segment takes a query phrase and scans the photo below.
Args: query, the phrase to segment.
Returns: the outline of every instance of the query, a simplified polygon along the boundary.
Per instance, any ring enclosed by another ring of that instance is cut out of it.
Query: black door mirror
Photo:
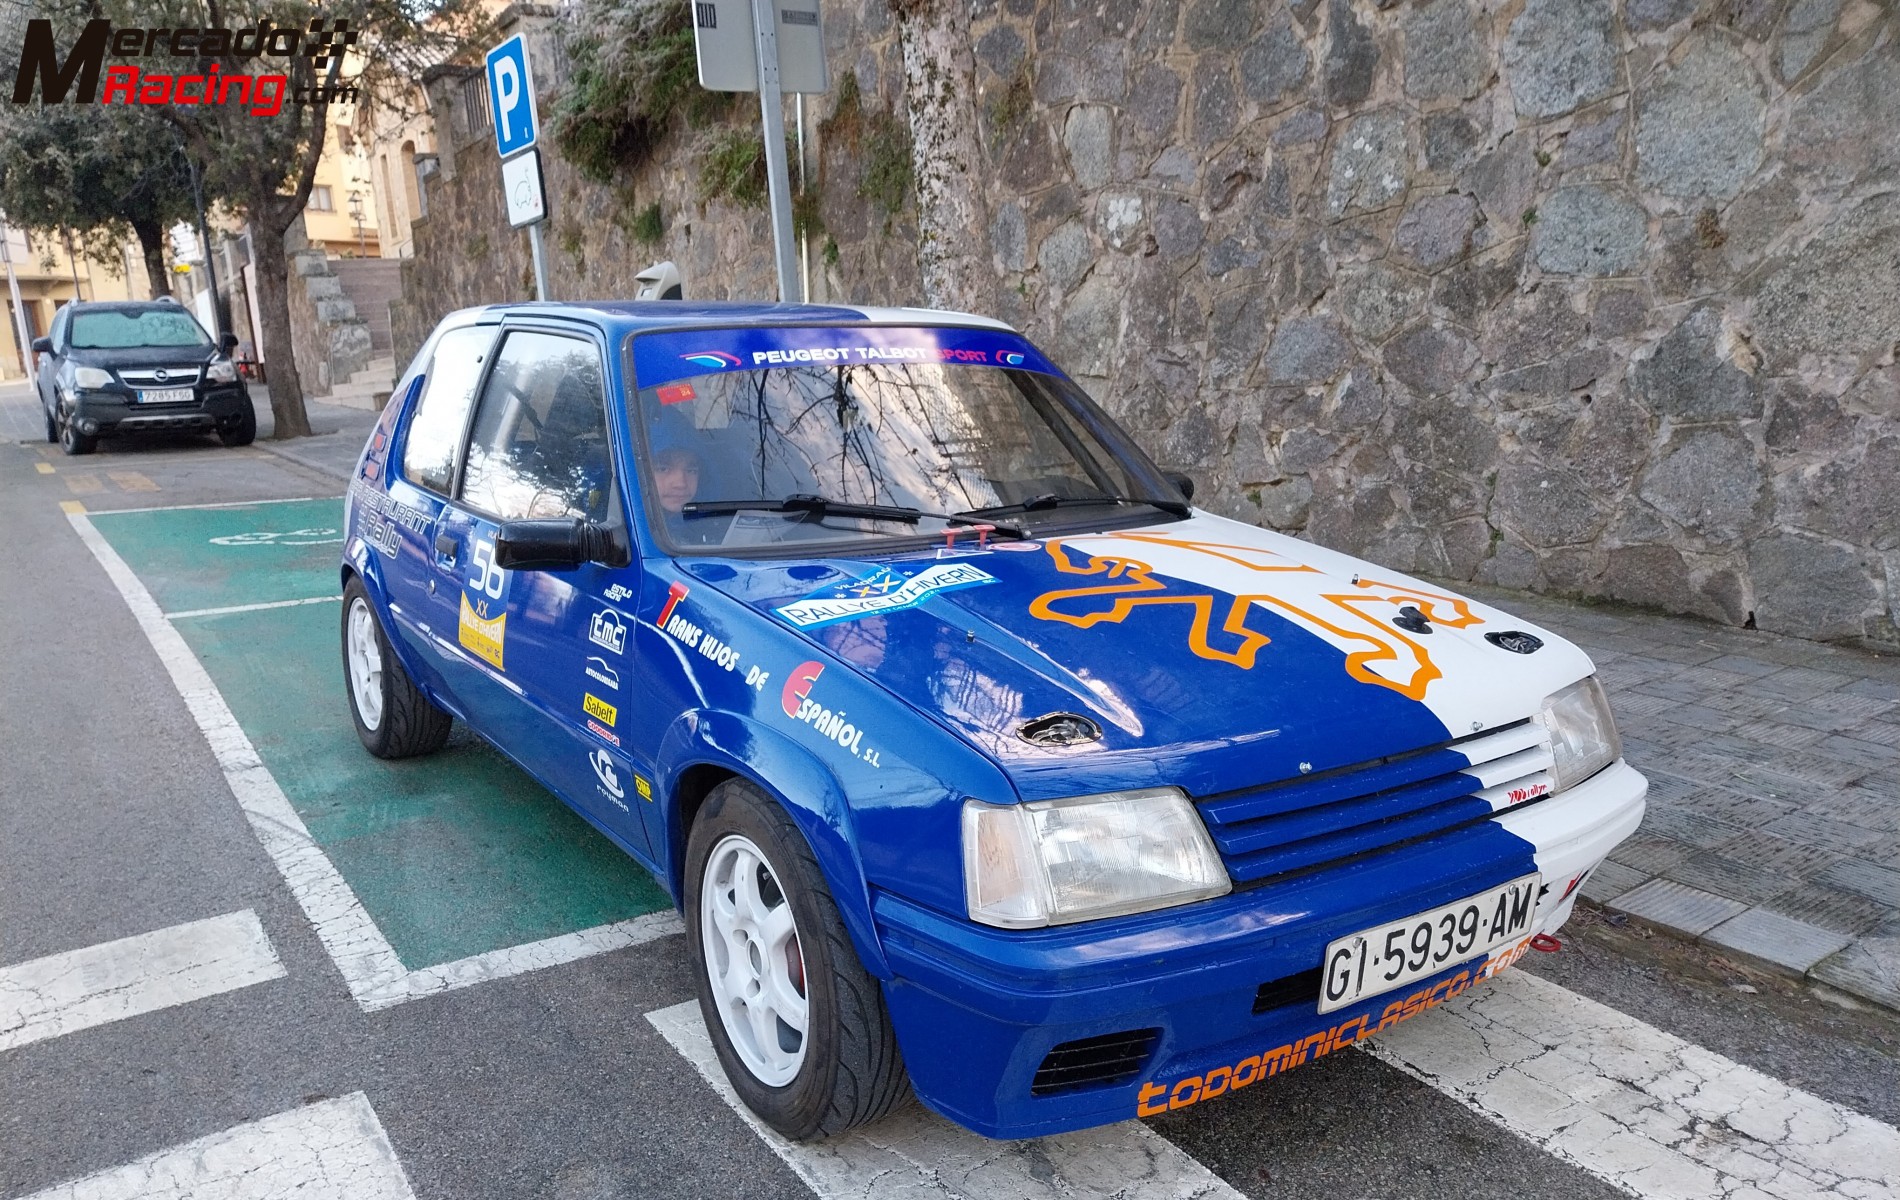
[[[53,352],[53,346],[50,337],[41,336],[32,340],[31,345],[32,352],[43,354],[49,354]]]
[[[1191,501],[1195,492],[1195,484],[1192,477],[1182,472],[1164,472],[1164,477],[1177,488],[1185,499]]]
[[[239,340],[234,332],[227,331],[221,335],[219,343],[221,351],[228,356],[234,352],[238,346]]]
[[[585,563],[595,561],[616,565],[619,555],[612,532],[605,527],[574,516],[570,518],[516,520],[502,523],[497,532],[495,546],[495,564],[502,569],[562,571],[574,569]]]

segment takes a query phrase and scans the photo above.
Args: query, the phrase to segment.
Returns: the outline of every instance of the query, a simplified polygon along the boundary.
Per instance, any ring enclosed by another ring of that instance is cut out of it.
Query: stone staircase
[[[379,412],[388,400],[396,377],[395,359],[385,350],[383,356],[374,358],[341,383],[332,387],[328,396],[314,397],[324,403]]]
[[[340,282],[344,293],[354,303],[356,315],[368,325],[372,356],[392,355],[390,303],[402,297],[401,260],[376,258],[334,259],[330,265]]]

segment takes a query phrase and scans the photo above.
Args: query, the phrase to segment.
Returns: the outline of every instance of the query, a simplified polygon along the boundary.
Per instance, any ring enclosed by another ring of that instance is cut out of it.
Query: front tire
[[[357,734],[368,752],[380,758],[393,759],[433,753],[446,742],[453,719],[437,707],[416,687],[392,651],[362,581],[353,577],[345,587],[343,598],[342,645],[345,685]]]
[[[230,427],[217,429],[217,435],[221,443],[226,447],[234,448],[250,445],[255,440],[257,429],[257,420],[254,406],[247,397],[241,407],[238,418]]]
[[[786,812],[750,782],[734,779],[715,787],[696,817],[687,848],[685,889],[688,944],[703,1019],[728,1079],[746,1106],[781,1134],[796,1141],[823,1138],[882,1117],[910,1097],[910,1087],[880,986],[859,962],[812,850]]]
[[[60,439],[60,429],[59,424],[52,410],[47,408],[43,405],[46,439],[49,444],[57,444]]]
[[[81,433],[77,428],[74,420],[69,418],[59,423],[59,442],[64,453],[69,456],[78,456],[91,454],[97,449],[98,436]]]

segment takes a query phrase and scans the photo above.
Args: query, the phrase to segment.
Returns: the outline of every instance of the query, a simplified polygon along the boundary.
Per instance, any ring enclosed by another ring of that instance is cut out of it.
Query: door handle
[[[456,539],[450,533],[439,533],[435,539],[435,549],[438,557],[452,564],[456,559],[458,547]]]

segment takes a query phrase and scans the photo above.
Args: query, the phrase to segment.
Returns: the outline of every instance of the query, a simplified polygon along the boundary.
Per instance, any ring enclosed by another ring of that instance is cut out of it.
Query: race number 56
[[[492,542],[476,540],[472,549],[469,585],[494,599],[501,598],[505,583],[505,572],[494,563],[494,547]]]

